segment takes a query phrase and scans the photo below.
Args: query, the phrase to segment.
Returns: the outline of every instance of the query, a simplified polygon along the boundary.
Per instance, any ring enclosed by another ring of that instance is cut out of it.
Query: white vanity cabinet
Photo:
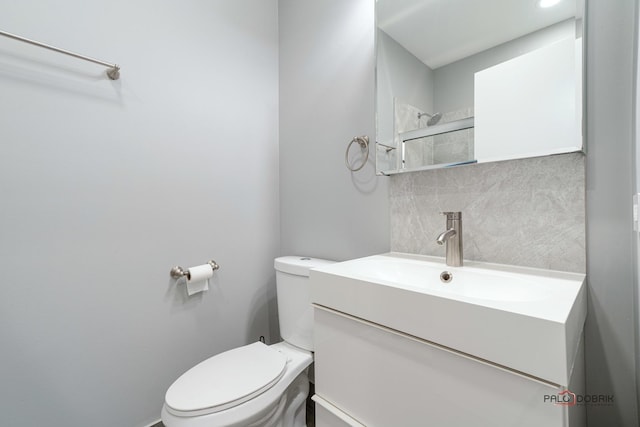
[[[583,327],[586,316],[585,274],[581,274],[468,261],[461,267],[446,266],[441,258],[399,253],[388,253],[341,262],[313,269],[310,273],[312,302],[314,310],[315,383],[318,426],[445,427],[580,427],[585,425],[584,380]],[[445,269],[453,280],[441,281],[441,274]]]
[[[499,366],[463,353],[318,305],[314,305],[316,420],[317,427],[356,426],[387,426],[492,427],[509,426],[528,427],[579,426],[583,424],[584,413],[580,407],[559,406],[544,396],[558,396],[565,388]],[[580,389],[580,378],[576,377],[573,393]],[[583,359],[580,353],[576,358],[576,364]],[[576,373],[584,369],[580,366],[576,366]]]

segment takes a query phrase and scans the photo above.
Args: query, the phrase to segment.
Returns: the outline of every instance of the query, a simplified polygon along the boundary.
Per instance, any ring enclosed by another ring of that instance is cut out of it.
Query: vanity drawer
[[[568,426],[567,408],[544,401],[544,395],[557,395],[561,388],[474,358],[326,308],[315,306],[314,311],[316,394],[368,427],[398,425],[405,427],[430,425],[463,426]]]

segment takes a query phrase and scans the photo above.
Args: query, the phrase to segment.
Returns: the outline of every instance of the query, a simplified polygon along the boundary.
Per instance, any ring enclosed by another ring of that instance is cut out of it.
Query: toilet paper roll
[[[210,265],[206,264],[204,265],[197,266],[188,269],[189,273],[189,277],[187,280],[187,292],[188,296],[201,292],[209,290],[209,280],[213,275],[213,270]]]

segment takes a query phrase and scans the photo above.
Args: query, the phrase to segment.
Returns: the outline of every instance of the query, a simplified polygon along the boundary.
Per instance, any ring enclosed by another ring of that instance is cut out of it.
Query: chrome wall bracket
[[[367,135],[353,137],[347,147],[345,154],[345,165],[350,171],[355,172],[361,170],[366,164],[368,160],[369,152],[369,138]],[[361,150],[364,154],[364,158],[362,161],[361,165],[357,167],[349,163],[349,151],[351,147],[355,142],[360,146]]]
[[[185,269],[179,266],[176,266],[171,269],[170,274],[172,278],[177,280],[183,277],[186,277],[189,281],[190,277],[189,269]],[[215,271],[219,269],[221,267],[213,260],[211,260],[206,263],[211,266],[212,270]]]

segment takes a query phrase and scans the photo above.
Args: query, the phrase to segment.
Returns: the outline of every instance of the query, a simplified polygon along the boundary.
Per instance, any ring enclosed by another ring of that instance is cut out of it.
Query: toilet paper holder
[[[190,276],[189,271],[188,269],[184,269],[180,266],[176,266],[171,269],[170,274],[171,277],[176,280],[185,277],[190,280]],[[212,268],[214,272],[220,268],[220,266],[213,260],[211,260],[206,263]]]

